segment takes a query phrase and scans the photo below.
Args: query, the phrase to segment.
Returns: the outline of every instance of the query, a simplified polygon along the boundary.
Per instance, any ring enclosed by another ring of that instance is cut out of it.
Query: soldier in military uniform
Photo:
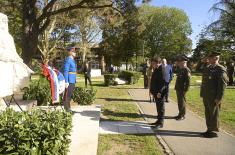
[[[65,83],[65,87],[64,102],[63,102],[65,110],[69,112],[73,112],[71,110],[70,103],[74,88],[75,88],[76,78],[77,67],[76,62],[74,59],[76,55],[76,51],[75,47],[71,47],[67,49],[68,53],[68,57],[66,59],[64,63],[64,71]]]
[[[178,58],[178,62],[177,63],[179,68],[178,70],[176,82],[175,87],[176,92],[177,96],[178,108],[179,112],[175,119],[177,120],[181,120],[185,119],[186,107],[186,98],[185,96],[187,91],[188,91],[190,84],[190,80],[191,72],[189,68],[188,69],[187,64],[188,59],[187,57],[183,55]]]
[[[202,136],[209,138],[217,137],[218,135],[214,131],[218,132],[219,130],[219,111],[221,103],[222,98],[223,96],[227,81],[227,75],[225,67],[219,64],[220,53],[216,52],[213,52],[208,56],[209,60],[209,64],[208,66],[204,68],[202,79],[202,83],[201,88],[200,95],[203,99],[203,101],[205,108],[205,116],[206,120],[207,130],[206,132],[202,133]]]

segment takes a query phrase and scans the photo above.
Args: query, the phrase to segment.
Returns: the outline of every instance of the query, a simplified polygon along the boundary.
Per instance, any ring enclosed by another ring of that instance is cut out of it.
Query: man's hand
[[[220,106],[221,104],[221,100],[215,99],[216,106]]]
[[[70,83],[65,83],[65,88],[68,88],[69,84]]]
[[[157,93],[157,98],[161,98],[161,93]]]

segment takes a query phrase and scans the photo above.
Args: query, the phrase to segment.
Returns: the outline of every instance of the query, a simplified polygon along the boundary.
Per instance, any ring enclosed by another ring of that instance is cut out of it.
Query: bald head
[[[162,64],[166,65],[167,64],[167,60],[165,59],[166,58],[162,59]]]

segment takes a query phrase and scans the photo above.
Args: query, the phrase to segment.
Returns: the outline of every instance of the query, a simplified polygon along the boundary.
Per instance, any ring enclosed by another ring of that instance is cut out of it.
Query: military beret
[[[219,56],[222,54],[219,52],[212,52],[208,54],[208,57]]]

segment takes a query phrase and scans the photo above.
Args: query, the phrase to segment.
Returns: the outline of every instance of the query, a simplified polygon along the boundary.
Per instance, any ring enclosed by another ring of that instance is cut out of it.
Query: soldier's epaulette
[[[223,66],[219,64],[218,65],[217,64],[215,68],[220,71],[222,72],[226,72],[226,68]]]

